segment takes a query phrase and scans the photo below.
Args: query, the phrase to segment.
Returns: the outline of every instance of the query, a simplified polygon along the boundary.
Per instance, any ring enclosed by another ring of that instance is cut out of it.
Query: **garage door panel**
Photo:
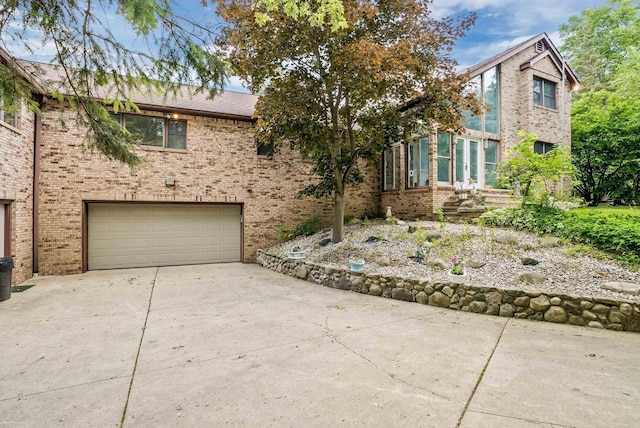
[[[240,261],[241,233],[240,206],[187,205],[153,204],[89,204],[88,227],[88,253],[89,269],[102,269]]]

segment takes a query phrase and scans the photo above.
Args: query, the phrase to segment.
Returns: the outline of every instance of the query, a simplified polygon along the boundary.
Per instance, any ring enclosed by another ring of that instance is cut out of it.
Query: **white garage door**
[[[240,206],[233,205],[225,206],[185,204],[89,204],[88,215],[88,270],[228,262],[236,262],[241,260],[241,215]]]

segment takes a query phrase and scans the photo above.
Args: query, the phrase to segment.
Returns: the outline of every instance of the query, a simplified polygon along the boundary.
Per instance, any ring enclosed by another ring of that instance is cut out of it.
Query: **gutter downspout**
[[[40,165],[41,151],[40,147],[42,132],[42,123],[41,114],[34,113],[34,163],[33,186],[33,223],[32,227],[33,235],[33,254],[32,269],[34,274],[39,273],[39,230],[40,180]],[[42,107],[44,103],[44,98],[40,103]]]

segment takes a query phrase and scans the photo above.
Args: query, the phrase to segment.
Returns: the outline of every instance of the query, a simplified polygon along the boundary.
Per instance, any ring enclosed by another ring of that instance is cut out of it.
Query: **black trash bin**
[[[11,296],[11,283],[12,277],[13,259],[10,257],[0,257],[0,301],[8,300]]]

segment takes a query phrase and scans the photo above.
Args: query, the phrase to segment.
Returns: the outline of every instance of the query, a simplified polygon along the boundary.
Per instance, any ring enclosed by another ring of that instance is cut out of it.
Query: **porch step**
[[[488,208],[507,208],[520,206],[521,198],[513,196],[510,191],[498,189],[480,189],[475,192],[484,198],[484,205],[480,206],[476,205],[472,206],[461,206],[461,204],[467,200],[473,200],[474,197],[471,191],[458,190],[447,200],[443,203],[441,208],[445,217],[450,221],[467,220],[480,217]],[[466,196],[466,199],[460,199],[461,196]]]

